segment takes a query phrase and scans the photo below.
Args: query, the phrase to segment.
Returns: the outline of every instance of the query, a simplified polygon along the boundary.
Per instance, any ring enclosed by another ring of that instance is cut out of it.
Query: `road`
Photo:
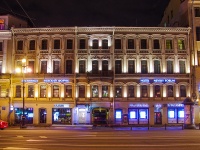
[[[47,130],[43,129],[33,130],[26,129],[20,130],[21,129],[15,130],[5,129],[7,130],[0,130],[0,150],[134,150],[132,149],[141,150],[180,150],[200,150],[200,130],[170,130],[150,131],[146,130],[142,131],[130,131],[126,130],[124,131],[114,130],[99,130],[95,129],[85,130],[68,130],[64,129],[56,130]]]

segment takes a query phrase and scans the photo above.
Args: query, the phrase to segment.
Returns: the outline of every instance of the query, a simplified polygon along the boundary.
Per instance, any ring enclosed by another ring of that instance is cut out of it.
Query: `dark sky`
[[[170,0],[1,0],[0,7],[0,14],[7,14],[9,13],[14,14],[18,14],[26,16],[23,10],[28,14],[34,23],[36,27],[40,27],[51,26],[53,27],[58,26],[60,27],[65,26],[157,26],[161,20],[164,10]],[[21,9],[20,4],[22,7]]]

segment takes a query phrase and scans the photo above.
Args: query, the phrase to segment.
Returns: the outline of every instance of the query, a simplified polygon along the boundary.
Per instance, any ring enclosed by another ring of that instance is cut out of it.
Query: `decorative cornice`
[[[0,30],[0,39],[11,39],[12,33],[11,35],[11,31],[5,30]]]

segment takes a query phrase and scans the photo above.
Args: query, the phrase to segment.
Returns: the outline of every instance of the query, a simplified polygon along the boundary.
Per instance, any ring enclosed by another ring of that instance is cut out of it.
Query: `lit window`
[[[171,50],[172,48],[172,40],[166,40],[166,49]]]
[[[98,92],[99,94],[98,90],[98,86],[96,85],[92,85],[91,89],[92,87],[92,97],[98,97]]]
[[[115,89],[115,97],[121,98],[122,96],[122,86],[116,86]]]
[[[46,85],[41,85],[40,88],[40,96],[41,98],[45,98],[47,96],[46,91]]]
[[[57,85],[53,85],[53,97],[59,97],[59,86]]]
[[[181,50],[185,50],[185,47],[184,40],[180,39],[178,41],[178,49]]]
[[[109,97],[109,95],[108,92],[109,94],[108,87],[107,85],[103,85],[102,88],[102,97]]]
[[[72,97],[72,86],[70,85],[65,85],[65,97]]]

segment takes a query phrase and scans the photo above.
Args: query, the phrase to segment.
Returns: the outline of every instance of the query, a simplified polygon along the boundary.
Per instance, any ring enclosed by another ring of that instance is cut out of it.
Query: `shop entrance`
[[[86,122],[86,109],[85,108],[82,108],[78,109],[78,120],[79,124],[85,124]]]
[[[40,123],[46,123],[46,114],[47,116],[46,109],[44,108],[40,108],[39,111],[39,117]]]
[[[107,125],[108,119],[108,109],[104,108],[94,108],[92,112],[92,120],[94,125]]]
[[[157,124],[162,124],[162,117],[161,112],[155,112],[154,115],[154,123]]]

